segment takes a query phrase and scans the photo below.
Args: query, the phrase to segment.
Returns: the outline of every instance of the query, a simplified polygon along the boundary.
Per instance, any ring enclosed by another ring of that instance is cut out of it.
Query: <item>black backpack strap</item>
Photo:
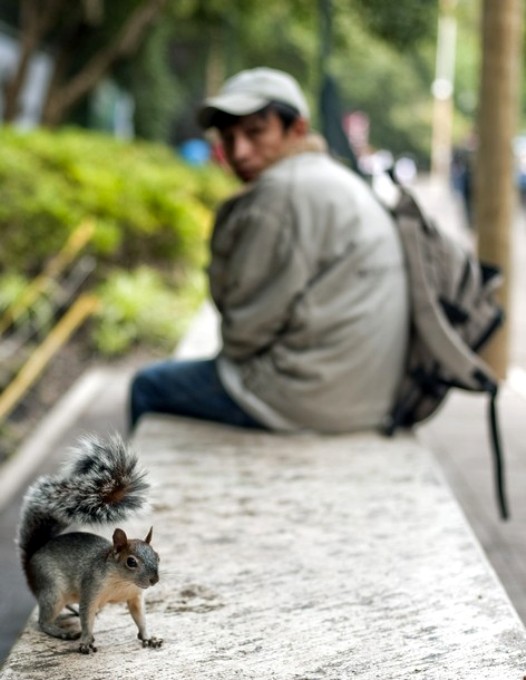
[[[495,482],[495,488],[498,506],[500,513],[501,519],[508,520],[509,515],[505,479],[505,472],[504,457],[502,448],[500,430],[497,408],[498,384],[486,379],[483,375],[479,375],[481,387],[489,395],[488,416]],[[465,389],[463,385],[448,380],[450,386]]]
[[[509,513],[506,489],[505,470],[497,408],[498,385],[487,381],[484,387],[489,396],[488,418],[494,471],[496,497],[501,519],[505,520],[509,519]],[[382,431],[386,436],[392,436],[400,426],[413,424],[411,420],[410,415],[415,404],[425,393],[416,382],[412,390],[408,391],[404,400],[398,404],[384,424]],[[447,384],[451,387],[465,389],[463,385],[449,381],[443,381],[443,384]]]
[[[502,451],[500,432],[497,413],[497,406],[496,402],[498,393],[497,387],[491,393],[489,404],[489,419],[493,458],[497,500],[502,520],[507,520],[509,516],[505,479],[504,461]]]

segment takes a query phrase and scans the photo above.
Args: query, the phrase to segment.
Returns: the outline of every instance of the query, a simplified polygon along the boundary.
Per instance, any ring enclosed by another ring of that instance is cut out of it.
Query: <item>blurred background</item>
[[[450,2],[403,0],[395,4],[382,0],[293,0],[289,2],[246,0],[187,0],[181,1],[87,0],[77,3],[55,1],[3,0],[0,7],[0,79],[3,85],[1,112],[4,122],[14,122],[27,129],[39,124],[53,129],[72,124],[117,135],[159,141],[186,151],[195,162],[204,157],[198,146],[187,146],[187,141],[201,137],[193,115],[203,95],[214,93],[226,77],[241,69],[264,64],[289,71],[300,81],[309,95],[316,127],[323,128],[322,112],[338,104],[347,135],[359,155],[385,149],[395,157],[410,157],[423,171],[430,168],[434,94],[454,97],[454,143],[462,147],[472,142],[479,87],[481,2],[474,0]],[[438,31],[446,13],[450,13],[448,26]]]
[[[2,0],[0,4],[0,301],[0,459],[8,455],[24,435],[35,411],[38,416],[91,361],[157,355],[171,351],[205,294],[206,243],[215,206],[236,187],[213,136],[203,136],[194,119],[201,98],[216,93],[225,78],[242,69],[262,65],[283,69],[297,77],[310,100],[314,127],[325,135],[333,152],[380,189],[390,166],[406,184],[439,183],[460,205],[476,246],[509,274],[509,226],[521,195],[526,203],[526,72],[522,67],[523,9],[519,0],[268,0],[81,0]],[[507,367],[506,330],[494,363],[502,375]],[[503,305],[508,306],[506,287],[502,293]]]

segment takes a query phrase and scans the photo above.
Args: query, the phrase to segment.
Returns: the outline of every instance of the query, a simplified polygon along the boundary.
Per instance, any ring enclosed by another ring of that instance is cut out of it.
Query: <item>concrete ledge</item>
[[[124,607],[105,608],[95,625],[99,653],[88,658],[76,653],[76,644],[52,639],[38,632],[32,618],[1,674],[0,679],[65,680],[83,678],[169,679],[340,680],[347,678],[405,680],[414,677],[429,680],[504,680],[522,677],[526,669],[526,633],[427,451],[408,435],[389,440],[373,434],[333,437],[269,435],[177,418],[150,418],[141,425],[134,442],[154,482],[152,505],[155,547],[161,552],[162,581],[148,593],[147,616],[151,633],[166,638],[161,650],[142,649],[135,638],[135,628]],[[146,529],[150,518],[142,518],[139,531]]]

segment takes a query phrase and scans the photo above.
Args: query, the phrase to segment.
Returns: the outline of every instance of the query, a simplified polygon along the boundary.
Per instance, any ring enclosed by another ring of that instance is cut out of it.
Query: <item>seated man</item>
[[[218,96],[205,101],[198,118],[203,128],[217,128],[228,162],[245,187],[218,210],[212,238],[209,272],[210,291],[221,317],[222,347],[217,358],[194,361],[167,360],[145,368],[136,375],[131,388],[131,418],[133,426],[144,412],[179,414],[242,426],[282,431],[312,430],[322,432],[340,432],[379,426],[389,411],[403,372],[408,336],[408,292],[402,252],[395,225],[362,179],[328,155],[322,139],[309,133],[309,107],[296,81],[285,73],[264,67],[242,72],[226,81]]]

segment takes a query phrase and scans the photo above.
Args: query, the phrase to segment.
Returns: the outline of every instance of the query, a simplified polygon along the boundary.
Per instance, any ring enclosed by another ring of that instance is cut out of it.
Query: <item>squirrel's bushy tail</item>
[[[137,457],[128,448],[120,436],[114,435],[105,442],[92,436],[82,438],[74,451],[73,457],[57,475],[40,477],[28,490],[24,500],[17,539],[24,569],[34,553],[52,538],[73,524],[113,523],[124,519],[132,512],[139,509],[144,504],[146,491],[149,486],[145,480],[145,472],[139,468]]]

